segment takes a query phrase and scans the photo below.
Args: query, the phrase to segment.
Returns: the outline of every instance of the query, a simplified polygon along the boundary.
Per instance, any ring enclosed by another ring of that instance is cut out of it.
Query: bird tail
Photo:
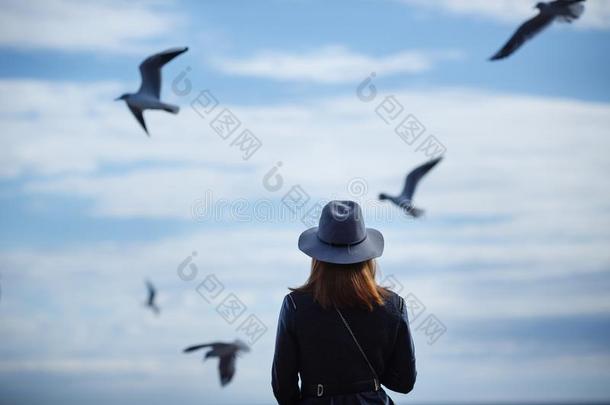
[[[576,19],[580,17],[583,13],[585,8],[583,4],[580,2],[573,2],[575,3],[568,5],[572,19]]]
[[[163,110],[170,113],[176,114],[178,113],[180,108],[177,106],[169,104],[164,104]]]
[[[424,215],[425,211],[425,210],[419,208],[413,207],[411,207],[409,211],[409,214],[413,216],[414,218],[418,218]]]

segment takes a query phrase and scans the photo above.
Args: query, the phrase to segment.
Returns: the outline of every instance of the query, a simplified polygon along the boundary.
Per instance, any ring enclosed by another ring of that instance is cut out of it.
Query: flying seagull
[[[141,76],[141,85],[137,93],[125,93],[114,100],[124,100],[132,113],[145,131],[149,135],[143,115],[143,111],[149,109],[163,110],[174,114],[178,113],[180,107],[165,103],[160,100],[161,80],[161,68],[167,63],[179,55],[187,51],[189,47],[183,47],[179,48],[172,48],[150,56],[141,63],[139,67]]]
[[[159,307],[157,306],[155,302],[156,294],[156,290],[153,284],[148,280],[146,280],[146,285],[148,293],[148,297],[146,302],[145,305],[151,309],[155,314],[155,315],[159,315],[160,311]]]
[[[424,211],[425,210],[414,207],[412,203],[413,196],[417,185],[423,176],[427,173],[442,160],[442,156],[425,163],[411,171],[406,178],[405,185],[400,195],[398,196],[392,196],[382,193],[379,196],[379,200],[389,200],[404,210],[409,215],[417,218],[423,215]]]
[[[579,18],[585,9],[582,3],[586,0],[557,0],[550,2],[538,2],[535,7],[540,11],[537,15],[521,25],[505,45],[494,55],[489,59],[492,61],[503,59],[509,56],[523,45],[527,41],[532,38],[557,19],[562,21],[571,23],[574,20]]]
[[[189,353],[204,348],[210,347],[212,350],[207,351],[204,357],[204,362],[207,358],[214,357],[219,357],[219,367],[220,381],[222,386],[227,385],[232,379],[236,370],[236,358],[239,352],[250,352],[250,347],[240,340],[238,339],[231,343],[218,342],[196,345],[188,347],[183,350],[184,353]]]

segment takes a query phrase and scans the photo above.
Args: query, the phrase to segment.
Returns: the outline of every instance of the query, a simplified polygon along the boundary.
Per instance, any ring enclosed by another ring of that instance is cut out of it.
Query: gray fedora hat
[[[381,256],[384,248],[384,240],[382,234],[377,230],[365,227],[360,206],[355,201],[331,201],[323,208],[318,227],[311,228],[303,232],[299,237],[298,246],[301,251],[313,258],[326,262],[340,264],[351,264],[361,262]]]

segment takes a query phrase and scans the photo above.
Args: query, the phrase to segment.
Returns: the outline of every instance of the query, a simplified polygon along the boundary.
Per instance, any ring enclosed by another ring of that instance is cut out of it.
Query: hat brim
[[[365,240],[357,244],[343,246],[327,244],[319,239],[317,235],[318,227],[314,227],[307,230],[302,233],[299,238],[298,245],[299,249],[307,255],[318,260],[330,263],[341,264],[352,264],[361,262],[382,256],[384,248],[384,239],[382,234],[378,230],[370,228],[366,229],[367,236]]]

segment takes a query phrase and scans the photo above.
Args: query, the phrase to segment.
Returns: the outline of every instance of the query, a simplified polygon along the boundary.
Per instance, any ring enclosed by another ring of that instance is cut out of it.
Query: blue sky
[[[301,284],[308,272],[308,259],[295,248],[303,214],[317,202],[334,198],[357,199],[363,206],[368,224],[382,230],[387,242],[379,280],[395,279],[426,306],[425,314],[413,322],[419,373],[416,389],[409,397],[394,394],[396,402],[609,400],[610,354],[610,253],[610,184],[607,178],[610,116],[610,0],[588,0],[585,15],[571,26],[555,24],[509,59],[494,64],[486,61],[532,11],[533,1],[517,0],[488,2],[449,0],[343,1],[79,2],[56,0],[48,2],[3,1],[0,16],[0,154],[0,391],[15,404],[48,402],[69,403],[271,403],[270,368],[277,314],[286,287]],[[228,324],[195,290],[212,273],[225,287],[223,294],[234,293],[269,329],[239,361],[236,379],[225,390],[219,387],[215,365],[179,353],[183,347],[199,341],[242,338],[236,324]],[[424,219],[414,222],[376,199],[378,192],[397,192],[407,171],[428,158],[424,152],[406,143],[377,114],[381,102],[391,96],[420,121],[445,149],[446,158],[418,189],[416,203],[427,210]],[[139,86],[138,63],[149,54],[171,46],[189,46],[190,50],[164,67],[163,98],[182,107],[177,117],[163,112],[145,113],[152,137],[146,138],[123,104],[112,99]],[[229,141],[222,140],[190,105],[206,89],[226,108],[262,141],[262,147],[247,161]],[[158,284],[162,315],[156,319],[143,309],[146,277]],[[283,196],[298,184],[310,199],[294,216],[283,207]],[[435,315],[448,329],[433,345],[418,327],[426,316]],[[373,72],[377,96],[371,103],[359,100],[356,89]],[[193,253],[198,272],[195,281],[181,281],[176,270]],[[279,161],[283,188],[274,192],[265,187],[265,177]],[[187,69],[191,91],[183,96],[172,91],[172,82]]]

